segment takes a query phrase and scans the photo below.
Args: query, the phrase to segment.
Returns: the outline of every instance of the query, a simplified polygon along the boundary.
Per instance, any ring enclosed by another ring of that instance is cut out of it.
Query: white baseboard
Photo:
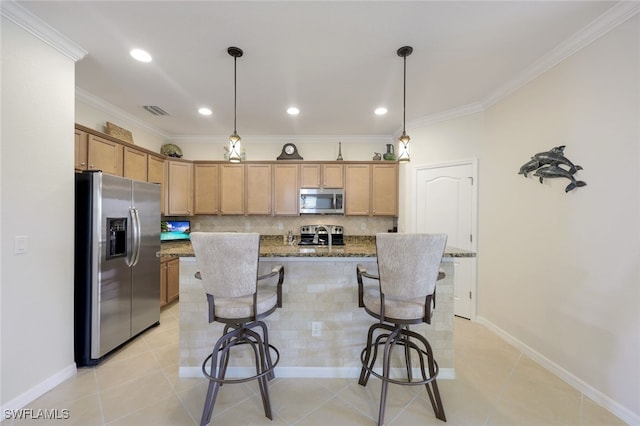
[[[76,375],[77,371],[76,364],[72,363],[58,372],[36,385],[19,395],[15,398],[3,404],[0,408],[0,412],[3,413],[0,422],[6,419],[5,412],[13,410],[17,410],[24,407],[60,384],[66,380]]]
[[[276,377],[288,378],[358,378],[361,370],[360,367],[343,367],[339,368],[327,367],[276,367],[275,371]],[[255,369],[250,367],[229,367],[227,377],[246,377],[255,374]],[[203,377],[203,375],[201,367],[181,367],[179,369],[179,377]],[[438,379],[443,380],[450,380],[455,379],[455,368],[441,368],[439,372]],[[401,368],[392,369],[392,376],[401,377],[405,370]],[[419,369],[414,368],[414,377],[420,377]]]
[[[640,425],[640,416],[620,404],[574,375],[562,367],[511,335],[490,321],[483,317],[477,315],[476,322],[483,325],[504,340],[519,350],[528,357],[594,401],[630,425]]]

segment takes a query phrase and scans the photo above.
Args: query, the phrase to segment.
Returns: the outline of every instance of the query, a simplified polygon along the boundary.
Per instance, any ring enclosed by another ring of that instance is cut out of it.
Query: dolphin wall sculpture
[[[586,186],[586,183],[575,179],[573,175],[579,170],[584,169],[580,166],[574,164],[564,156],[565,145],[562,145],[545,152],[538,153],[531,157],[531,160],[521,166],[518,174],[522,174],[527,178],[529,173],[535,171],[534,176],[538,177],[541,184],[544,178],[564,178],[568,179],[572,182],[564,189],[566,193],[578,187]]]

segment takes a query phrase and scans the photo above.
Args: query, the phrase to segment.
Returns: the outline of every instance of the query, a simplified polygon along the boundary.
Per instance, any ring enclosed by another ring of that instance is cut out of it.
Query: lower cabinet
[[[161,268],[160,273],[161,280],[160,285],[160,305],[163,306],[178,299],[179,295],[179,257],[166,257],[161,259],[160,268]]]

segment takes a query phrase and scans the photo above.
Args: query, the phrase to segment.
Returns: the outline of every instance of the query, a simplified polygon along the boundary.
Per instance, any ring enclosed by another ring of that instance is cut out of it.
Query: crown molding
[[[469,104],[420,118],[407,122],[406,127],[408,130],[422,127],[440,122],[449,120],[484,111],[484,105],[478,101],[473,103]],[[401,128],[393,134],[399,136],[402,132]]]
[[[505,84],[480,102],[485,109],[501,100],[557,65],[640,12],[640,1],[620,1],[604,13],[535,62],[532,66]]]
[[[83,49],[65,36],[33,14],[15,2],[3,0],[0,4],[0,12],[1,16],[12,22],[37,38],[51,46],[75,62],[86,56],[89,53]]]

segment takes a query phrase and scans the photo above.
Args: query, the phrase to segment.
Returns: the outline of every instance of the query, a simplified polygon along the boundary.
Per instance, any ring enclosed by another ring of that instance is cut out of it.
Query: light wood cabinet
[[[86,132],[76,129],[75,130],[75,170],[87,170],[88,166],[88,135]]]
[[[243,164],[221,164],[220,169],[220,213],[223,215],[244,215],[245,189],[245,177]]]
[[[380,164],[351,164],[345,165],[345,215],[398,216],[398,163],[382,163]]]
[[[148,181],[148,154],[140,150],[129,147],[124,147],[123,152],[123,176],[129,178],[144,181]]]
[[[322,188],[328,188],[335,189],[344,187],[344,181],[343,177],[344,173],[344,166],[341,164],[322,164]]]
[[[344,172],[344,166],[341,164],[300,164],[300,188],[325,188],[330,189],[343,188],[344,184],[343,176]]]
[[[100,170],[105,173],[119,176],[123,176],[123,148],[121,144],[90,134],[88,136],[88,170]]]
[[[194,214],[217,214],[219,211],[219,165],[214,163],[208,164],[202,163],[194,164]]]
[[[166,166],[166,162],[164,158],[152,155],[148,155],[147,174],[147,181],[153,183],[157,183],[161,185],[161,214],[165,214],[166,208],[167,177]]]
[[[300,164],[300,188],[320,188],[321,184],[321,164]]]
[[[369,215],[370,209],[371,179],[370,174],[370,166],[367,164],[347,164],[345,167],[345,215]]]
[[[298,204],[299,196],[298,179],[299,167],[295,164],[276,164],[274,167],[274,189],[273,193],[274,211],[274,215],[290,215],[292,216],[299,215]]]
[[[168,160],[168,199],[166,215],[175,215],[186,216],[191,215],[193,210],[192,206],[193,202],[192,187],[193,170],[192,163],[184,161]]]
[[[246,215],[270,215],[272,212],[271,205],[272,207],[272,168],[271,164],[245,164],[246,180]]]
[[[160,286],[160,304],[163,306],[178,299],[179,295],[179,257],[171,257],[169,258],[162,258],[160,265],[160,275],[161,279]]]
[[[391,164],[375,164],[371,165],[371,186],[372,190],[371,201],[371,214],[375,216],[398,216],[398,163]]]

